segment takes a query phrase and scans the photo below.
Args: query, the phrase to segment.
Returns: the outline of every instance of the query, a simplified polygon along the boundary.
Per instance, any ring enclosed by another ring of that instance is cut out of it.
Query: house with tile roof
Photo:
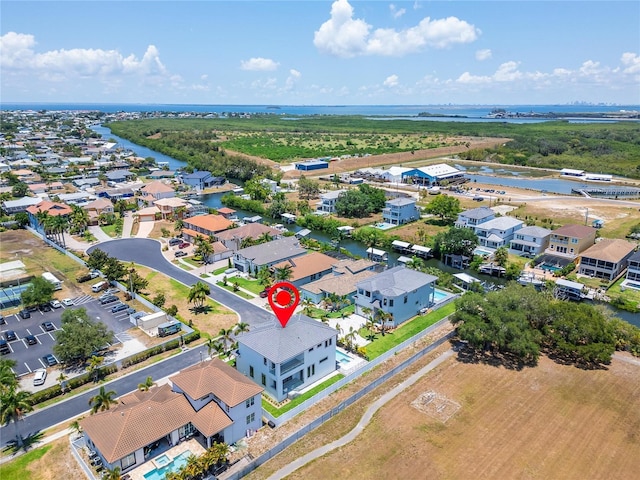
[[[183,220],[183,226],[182,233],[185,240],[193,242],[199,235],[206,238],[211,237],[215,237],[216,234],[225,230],[231,227],[232,222],[221,215],[211,214],[199,215],[187,218]]]
[[[147,184],[143,186],[140,190],[142,196],[151,196],[154,200],[158,200],[166,198],[170,198],[175,197],[175,191],[173,187],[162,182],[162,181],[157,180]]]
[[[573,224],[569,224],[552,231],[549,240],[549,246],[545,252],[553,255],[557,255],[574,259],[581,253],[595,243],[597,229],[595,227]]]
[[[151,201],[159,209],[163,219],[172,218],[182,218],[189,209],[190,203],[184,199],[176,197],[170,197]]]
[[[247,239],[257,239],[265,234],[270,235],[274,241],[282,238],[282,232],[279,230],[260,223],[248,223],[242,226],[217,233],[216,238],[224,244],[228,248],[235,251],[240,250],[244,240]]]
[[[401,266],[397,266],[370,277],[356,284],[357,291],[355,298],[355,313],[364,317],[370,316],[365,309],[369,309],[374,318],[378,317],[380,312],[391,315],[385,323],[386,326],[395,327],[402,323],[419,314],[421,310],[432,307],[435,303],[435,284],[437,277]]]
[[[278,402],[285,400],[293,391],[315,382],[336,371],[336,345],[338,332],[330,326],[301,314],[295,314],[283,328],[274,316],[273,323],[264,324],[238,336],[238,352],[236,360],[236,368],[241,373],[265,388],[265,392]]]
[[[32,205],[27,208],[26,211],[29,217],[30,225],[35,229],[42,232],[42,227],[38,218],[38,214],[46,212],[49,216],[59,216],[68,217],[68,215],[72,213],[72,208],[63,203],[53,202],[47,200],[43,200],[36,205]]]
[[[270,268],[274,271],[280,268],[290,267],[292,275],[288,281],[297,287],[321,278],[326,275],[332,272],[336,259],[319,252],[311,252],[304,255],[288,259],[282,262],[275,264]]]
[[[189,367],[169,379],[172,384],[151,387],[148,391],[136,391],[118,398],[118,405],[80,420],[84,432],[87,445],[98,454],[107,468],[119,467],[124,473],[142,464],[170,447],[199,433],[198,439],[208,448],[215,442],[234,443],[246,436],[247,430],[257,430],[261,425],[261,387],[218,359],[213,359]]]
[[[613,281],[623,274],[627,267],[628,261],[637,249],[637,245],[631,242],[620,239],[602,239],[581,253],[578,273],[586,276],[600,278],[609,281]]]
[[[263,266],[269,267],[286,260],[298,257],[306,254],[306,250],[301,246],[299,240],[295,237],[283,237],[283,238],[265,243],[241,249],[235,252],[233,259],[234,267],[243,272],[253,273],[258,271]]]
[[[341,260],[336,262],[335,258],[331,273],[317,280],[304,284],[299,288],[301,299],[308,299],[317,305],[332,294],[340,296],[345,296],[349,301],[353,302],[355,293],[357,292],[356,284],[376,274],[374,270],[377,264],[367,259],[354,260],[350,259]]]

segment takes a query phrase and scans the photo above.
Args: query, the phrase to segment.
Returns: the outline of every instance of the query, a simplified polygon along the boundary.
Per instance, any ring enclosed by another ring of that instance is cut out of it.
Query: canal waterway
[[[480,183],[528,188],[535,190],[545,190],[556,193],[569,193],[579,182],[558,179],[536,178],[530,172],[524,171],[501,169],[493,169],[489,167],[479,167],[475,170],[483,173],[512,176],[494,176],[472,173],[470,168],[457,165],[455,167],[469,171],[467,175],[471,178],[471,183],[475,180]],[[184,162],[131,142],[123,138],[112,134],[110,129],[101,125],[91,127],[105,139],[113,139],[123,148],[133,151],[136,155],[144,158],[152,157],[158,162],[167,162],[171,170],[177,170],[187,165]],[[340,243],[340,247],[344,248],[354,255],[365,258],[367,246],[346,237]],[[216,209],[223,207],[221,200],[224,193],[215,193],[201,196],[197,199],[209,207]],[[617,316],[630,323],[640,327],[640,315],[615,309],[607,305]],[[461,271],[445,265],[437,259],[429,259],[426,264],[450,273],[460,273]],[[468,270],[466,272],[482,280],[496,284],[504,284],[504,280]],[[312,231],[310,237],[322,242],[330,243],[332,239],[322,232]],[[393,266],[398,265],[398,258],[402,255],[392,250],[389,254],[388,265]],[[255,213],[237,210],[237,214],[239,218],[255,216]],[[303,228],[296,225],[285,225],[294,233],[299,231]],[[277,219],[268,219],[273,223],[279,223]]]

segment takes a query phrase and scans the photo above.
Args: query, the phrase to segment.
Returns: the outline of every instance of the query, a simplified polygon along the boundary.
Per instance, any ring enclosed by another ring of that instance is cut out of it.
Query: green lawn
[[[403,324],[391,333],[387,333],[383,336],[377,333],[376,339],[372,342],[364,347],[369,360],[372,360],[396,346],[439,321],[456,310],[453,302],[437,310],[425,315],[419,316]]]
[[[52,445],[48,445],[38,448],[37,448],[17,457],[16,459],[0,466],[0,478],[3,480],[28,480],[32,478],[31,474],[28,472],[27,467],[30,463],[39,459],[52,448]]]
[[[352,304],[340,310],[332,312],[327,312],[326,310],[318,308],[310,308],[306,314],[312,318],[317,318],[317,319],[325,317],[334,319],[339,318],[350,315],[355,312],[355,305]]]
[[[114,223],[115,224],[101,226],[101,229],[108,235],[113,238],[117,237],[116,228],[116,224]]]
[[[226,267],[222,267],[213,271],[212,274],[215,275],[219,275],[224,273],[229,267],[228,266]]]
[[[229,283],[235,283],[237,282],[239,286],[247,290],[256,294],[257,295],[264,290],[264,285],[260,284],[257,280],[250,280],[240,277],[232,277],[227,279]]]
[[[233,290],[233,285],[229,282],[226,287],[221,280],[217,284],[217,285],[233,293],[246,299],[251,299],[255,298],[254,296],[250,294],[240,290],[236,291]]]
[[[296,398],[287,403],[278,409],[268,401],[263,398],[262,403],[263,408],[276,418],[300,404],[341,379],[345,376],[341,374],[337,374]]]
[[[191,257],[182,257],[182,260],[191,265],[197,268],[203,266],[202,262],[198,261]]]

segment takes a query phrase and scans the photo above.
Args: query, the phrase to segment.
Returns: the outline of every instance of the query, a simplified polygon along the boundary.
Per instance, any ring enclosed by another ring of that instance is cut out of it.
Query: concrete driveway
[[[134,262],[154,269],[190,287],[201,279],[197,276],[170,263],[162,254],[160,241],[152,239],[129,238],[125,239],[113,240],[96,245],[88,249],[88,254],[95,248],[99,248],[108,254],[126,262]],[[241,298],[234,294],[215,285],[210,284],[211,298],[236,312],[240,317],[242,321],[254,326],[268,322],[276,322],[277,320],[273,314]]]
[[[140,222],[139,225],[138,231],[136,235],[136,238],[148,238],[149,235],[153,229],[155,222],[153,221],[147,221],[145,222]],[[124,239],[124,234],[123,237]]]
[[[96,239],[100,242],[106,242],[112,240],[112,238],[107,235],[99,226],[95,225],[91,226],[89,226],[88,229]]]

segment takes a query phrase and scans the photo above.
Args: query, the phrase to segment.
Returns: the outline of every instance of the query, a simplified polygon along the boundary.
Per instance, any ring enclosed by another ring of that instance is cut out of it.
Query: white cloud
[[[624,67],[623,73],[630,74],[635,74],[640,73],[640,56],[635,53],[626,52],[621,56],[621,61]]]
[[[476,60],[480,61],[484,61],[492,58],[492,51],[489,49],[482,49],[477,51],[476,50],[475,56]]]
[[[389,8],[394,19],[400,18],[401,17],[406,13],[406,9],[402,8],[398,9],[395,4],[390,4]]]
[[[279,64],[273,60],[260,57],[255,57],[245,61],[241,61],[241,69],[249,71],[272,71],[278,68]]]
[[[399,77],[394,74],[388,77],[387,77],[383,83],[384,86],[389,87],[394,87],[398,85],[399,83]]]
[[[479,76],[471,75],[469,72],[465,72],[461,75],[460,75],[456,81],[459,83],[472,85],[473,84],[486,84],[491,82],[491,77],[487,76]]]
[[[298,71],[294,69],[290,69],[289,74],[285,82],[285,90],[290,90],[294,87],[296,82],[300,79],[301,75],[302,74]]]
[[[493,75],[493,79],[500,82],[507,82],[517,80],[522,78],[522,73],[518,71],[518,62],[511,61],[501,64],[498,69]]]
[[[380,28],[371,32],[372,27],[363,20],[353,18],[353,9],[347,0],[337,0],[332,4],[331,13],[331,18],[321,25],[314,35],[314,44],[321,52],[340,57],[347,58],[364,55],[399,56],[411,53],[418,52],[427,47],[438,48],[445,48],[458,43],[469,43],[475,41],[481,32],[467,22],[454,17],[433,20],[429,17],[425,17],[417,26],[402,30],[397,30],[390,28]]]

